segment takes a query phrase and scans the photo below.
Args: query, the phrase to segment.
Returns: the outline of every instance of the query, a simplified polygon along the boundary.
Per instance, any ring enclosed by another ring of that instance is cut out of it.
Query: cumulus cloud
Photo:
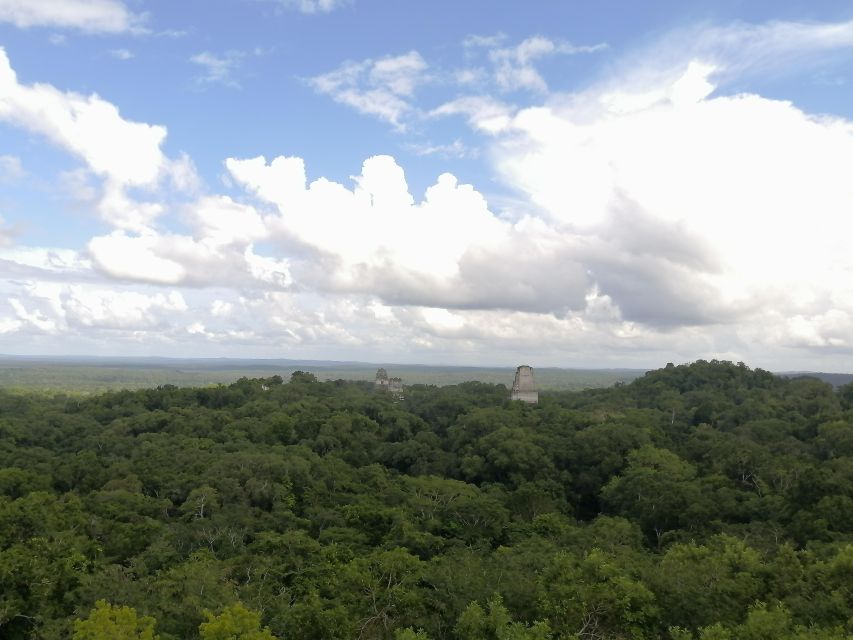
[[[167,161],[160,148],[166,134],[166,128],[124,120],[115,106],[96,95],[86,96],[71,92],[66,93],[46,84],[26,85],[19,83],[5,50],[0,49],[0,118],[44,136],[85,160],[95,173],[114,179],[118,184],[139,185],[153,184],[166,166]]]
[[[639,87],[631,77],[624,85],[633,89],[614,91],[610,85],[569,96],[542,107],[521,109],[501,132],[492,155],[504,180],[539,206],[542,216],[561,233],[584,238],[583,262],[600,291],[611,298],[624,317],[654,327],[728,323],[759,324],[776,320],[777,335],[801,336],[804,321],[819,333],[811,341],[829,340],[819,328],[839,325],[823,319],[829,309],[849,314],[853,261],[844,241],[853,231],[849,212],[853,189],[844,169],[853,163],[853,124],[845,119],[807,114],[790,103],[750,94],[714,95],[717,66],[695,59],[670,78]],[[779,318],[799,317],[798,323],[778,323]]]
[[[260,216],[251,206],[236,203],[226,196],[209,196],[186,207],[186,219],[195,232],[195,236],[149,230],[136,234],[119,231],[93,238],[88,244],[87,250],[96,270],[110,277],[143,282],[197,287],[218,286],[286,288],[291,282],[287,260],[280,260],[259,255],[254,251],[253,242],[266,236],[267,232]]]
[[[345,63],[335,70],[309,79],[309,83],[317,92],[328,95],[338,102],[351,107],[360,112],[385,120],[401,130],[405,128],[403,119],[413,111],[412,98],[417,87],[427,81],[427,63],[416,50],[402,55]]]
[[[0,22],[10,23],[20,28],[40,27],[63,28],[70,28],[90,33],[117,33],[141,30],[142,16],[132,13],[123,2],[116,0],[0,0]]]
[[[295,280],[321,290],[377,295],[388,304],[467,309],[513,309],[562,315],[584,308],[585,296],[594,289],[606,296],[623,320],[668,330],[677,327],[733,324],[772,308],[785,315],[820,309],[828,294],[849,291],[850,258],[838,238],[848,237],[846,210],[853,194],[842,168],[851,165],[851,124],[845,120],[808,115],[789,103],[746,94],[713,97],[715,66],[695,60],[667,79],[639,90],[614,92],[609,84],[513,113],[486,103],[468,103],[479,128],[495,135],[491,156],[505,183],[520,191],[539,210],[536,217],[510,221],[493,214],[480,194],[445,174],[418,203],[408,190],[401,168],[387,156],[367,160],[353,190],[322,179],[308,184],[301,159],[293,158],[230,160],[226,164],[233,178],[265,202],[276,205],[280,215],[264,218],[273,239],[302,253],[291,265]],[[806,267],[790,256],[807,249],[810,256]],[[815,300],[816,281],[823,297]]]
[[[754,66],[737,71],[739,62],[713,46],[694,33],[692,48],[656,50],[635,56],[613,76],[583,90],[539,100],[538,105],[519,108],[488,95],[463,96],[430,112],[433,117],[461,115],[481,134],[498,179],[524,205],[497,212],[479,191],[445,172],[422,195],[412,193],[402,167],[388,155],[369,158],[349,183],[309,178],[302,158],[230,158],[224,163],[235,193],[199,196],[180,210],[182,232],[124,221],[90,241],[84,253],[57,255],[8,249],[0,252],[0,265],[21,281],[39,277],[40,289],[7,283],[0,309],[0,332],[7,337],[30,331],[47,335],[101,328],[134,339],[142,335],[192,344],[276,345],[313,354],[378,353],[423,359],[512,359],[522,353],[556,363],[567,357],[623,364],[717,356],[739,359],[789,349],[825,356],[853,351],[853,259],[847,245],[853,226],[849,212],[853,197],[853,123],[844,118],[810,113],[788,101],[726,90],[732,77],[771,64],[768,50],[787,60],[824,46],[821,37],[847,47],[845,25],[775,25],[771,28],[733,27],[721,34],[754,50]],[[85,98],[40,85],[24,86],[0,72],[0,116],[45,135],[86,160],[88,174],[105,180],[101,201],[139,221],[157,220],[164,209],[134,210],[146,203],[122,202],[126,186],[152,187],[168,175],[177,182],[175,163],[160,152],[164,131],[141,124],[139,146],[152,152],[146,171],[106,163],[108,152],[89,145],[60,115],[72,108],[84,112],[97,97]],[[417,110],[412,99],[430,71],[424,59],[415,53],[351,64],[311,81],[315,89],[401,128]],[[557,52],[531,39],[524,49],[498,41],[471,42],[468,49],[503,51],[493,61],[517,69]],[[52,97],[53,110],[22,107],[37,102],[27,91]],[[536,90],[537,82],[522,74],[506,86]],[[101,281],[68,285],[63,279],[87,274]]]
[[[727,349],[756,343],[827,348],[843,348],[851,314],[853,262],[843,240],[853,231],[848,213],[853,190],[843,171],[853,164],[853,124],[841,118],[809,114],[788,102],[746,93],[719,94],[719,83],[730,71],[724,56],[684,59],[677,68],[662,64],[649,73],[659,54],[641,60],[622,78],[611,78],[582,92],[556,96],[543,105],[515,110],[489,97],[464,97],[434,110],[433,115],[465,114],[475,128],[493,137],[490,155],[502,180],[535,207],[535,217],[512,220],[499,217],[487,208],[447,197],[441,209],[456,212],[451,220],[429,209],[433,193],[419,203],[410,195],[399,167],[388,158],[368,161],[353,190],[322,180],[306,185],[304,168],[298,159],[228,161],[232,176],[260,198],[277,206],[281,216],[266,219],[274,237],[308,251],[293,266],[294,278],[321,290],[375,295],[392,308],[420,306],[457,314],[492,313],[493,309],[552,314],[558,324],[581,320],[593,301],[605,300],[607,334],[637,343],[692,335],[701,328],[729,340]],[[835,34],[835,46],[846,46],[846,27],[775,26],[773,30],[735,30],[757,50],[778,51],[790,46],[775,36],[794,33],[801,49],[817,45],[822,33]],[[433,188],[447,196],[459,185],[446,175]],[[540,50],[531,43],[529,52],[514,51],[521,63]],[[431,227],[459,242],[444,246]],[[443,330],[463,328],[456,316]],[[766,328],[760,337],[749,331],[754,325]],[[603,322],[599,316],[583,319],[587,325]],[[427,257],[421,247],[441,247]],[[405,232],[399,231],[397,215],[405,221]]]
[[[104,218],[122,227],[140,229],[146,226],[163,211],[159,203],[136,203],[127,194],[127,189],[134,187],[153,188],[166,176],[171,176],[176,184],[184,186],[192,182],[193,169],[187,158],[169,159],[161,149],[167,133],[165,127],[126,120],[115,105],[95,95],[86,96],[73,92],[63,92],[48,84],[20,84],[5,51],[0,47],[0,119],[43,136],[85,162],[89,170],[104,180],[104,196],[98,208]]]
[[[585,292],[586,276],[572,260],[559,260],[568,247],[540,224],[520,222],[516,226],[495,216],[480,193],[449,174],[443,174],[418,203],[409,191],[402,168],[389,156],[377,156],[366,160],[353,189],[321,178],[308,185],[302,160],[297,158],[277,158],[268,164],[263,157],[244,160],[230,159],[225,163],[232,177],[260,199],[277,207],[279,214],[265,217],[271,240],[295,249],[291,267],[295,281],[323,291],[372,294],[396,304],[467,308],[522,308],[542,311],[561,310],[578,305]],[[560,279],[539,278],[539,273],[560,262]]]

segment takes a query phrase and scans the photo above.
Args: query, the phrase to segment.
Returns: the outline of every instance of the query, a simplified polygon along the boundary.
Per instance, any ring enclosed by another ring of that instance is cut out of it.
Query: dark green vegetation
[[[196,389],[169,387],[88,397],[0,395],[0,636],[5,640],[28,638],[196,638],[536,640],[572,638],[843,639],[853,632],[853,385],[834,388],[816,379],[785,379],[730,363],[700,362],[652,372],[626,385],[577,393],[551,392],[535,407],[508,402],[506,387],[480,383],[441,387],[409,386],[403,400],[373,391],[371,383],[319,382],[310,374],[296,373],[290,378],[244,379],[228,386]]]
[[[402,377],[405,384],[451,385],[471,381],[511,385],[515,370],[510,368],[463,367],[316,361],[243,359],[97,358],[57,358],[0,356],[0,388],[12,391],[61,391],[80,394],[89,394],[122,389],[145,389],[169,384],[179,386],[201,386],[231,383],[243,377],[256,378],[277,375],[288,377],[295,371],[310,372],[320,380],[372,380],[379,366],[387,368],[393,376]],[[607,387],[619,382],[628,382],[643,374],[645,370],[627,369],[581,369],[537,368],[537,383],[541,389],[577,391],[590,388]]]
[[[803,372],[779,372],[778,375],[789,378],[804,377],[812,377],[817,378],[836,387],[842,386],[853,382],[853,374],[847,373],[825,373]]]

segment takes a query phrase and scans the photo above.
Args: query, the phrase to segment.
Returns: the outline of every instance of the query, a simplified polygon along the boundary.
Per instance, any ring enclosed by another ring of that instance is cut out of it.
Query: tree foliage
[[[837,389],[813,379],[783,379],[741,364],[702,361],[653,371],[630,384],[578,393],[542,393],[538,407],[510,401],[503,385],[408,386],[404,398],[374,391],[370,383],[320,382],[311,374],[241,381],[225,386],[118,391],[89,397],[0,394],[0,638],[14,640],[62,637],[180,640],[230,638],[324,640],[548,640],[608,638],[848,638],[853,630],[853,413],[850,385]]]
[[[114,606],[103,600],[99,600],[87,618],[83,620],[75,620],[74,625],[73,640],[158,640],[159,636],[154,634],[154,618],[147,616],[139,616],[133,608],[125,606]]]

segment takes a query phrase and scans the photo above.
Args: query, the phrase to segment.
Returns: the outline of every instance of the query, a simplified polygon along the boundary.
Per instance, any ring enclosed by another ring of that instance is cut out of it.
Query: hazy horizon
[[[639,367],[607,366],[609,367],[554,365],[539,365],[526,363],[510,364],[460,364],[370,360],[334,360],[306,358],[221,356],[188,356],[146,355],[142,356],[126,355],[58,354],[22,354],[0,353],[0,365],[5,361],[25,360],[35,360],[49,362],[89,362],[93,361],[139,363],[162,361],[181,363],[203,363],[234,362],[236,367],[238,363],[258,363],[258,367],[278,363],[296,364],[303,363],[320,367],[329,366],[347,366],[362,367],[366,365],[381,367],[391,366],[440,369],[504,370],[512,372],[521,364],[528,364],[536,370],[647,372],[662,368],[671,363],[661,363],[655,366]],[[849,369],[836,371],[826,370],[791,369],[766,370],[779,374],[802,373],[853,374],[853,366]],[[681,365],[689,364],[696,360],[688,362],[674,362],[670,364]],[[744,363],[750,369],[763,368]]]

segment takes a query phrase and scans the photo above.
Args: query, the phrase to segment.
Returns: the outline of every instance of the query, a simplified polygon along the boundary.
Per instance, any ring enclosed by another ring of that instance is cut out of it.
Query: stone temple
[[[522,365],[517,368],[511,392],[511,400],[520,400],[532,404],[538,404],[538,391],[536,390],[532,367],[526,365]]]
[[[377,371],[375,381],[375,388],[379,390],[386,390],[395,394],[401,394],[403,390],[402,378],[394,377],[389,378],[386,369],[380,367]]]

